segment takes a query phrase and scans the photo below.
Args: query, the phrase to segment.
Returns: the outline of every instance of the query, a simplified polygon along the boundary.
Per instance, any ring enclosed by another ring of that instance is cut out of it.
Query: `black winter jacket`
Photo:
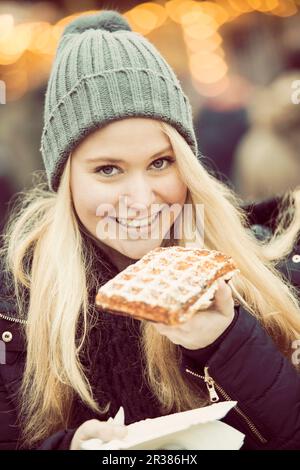
[[[224,333],[211,345],[206,348],[193,351],[181,347],[180,369],[185,378],[195,387],[208,394],[204,379],[204,367],[214,381],[214,387],[220,400],[235,400],[239,403],[223,420],[238,429],[246,435],[243,449],[300,449],[300,377],[290,362],[278,350],[269,336],[256,320],[240,306],[235,308],[234,320]],[[92,363],[90,379],[96,397],[100,404],[103,390],[107,389],[113,402],[111,410],[103,419],[113,416],[121,404],[125,407],[126,424],[149,417],[155,417],[161,414],[159,405],[142,378],[143,365],[141,359],[137,360],[138,352],[139,323],[136,319],[129,323],[128,319],[107,314],[101,327],[107,330],[107,343],[103,335],[104,349],[100,350],[97,345],[99,331],[96,327],[91,338],[91,351]],[[4,280],[2,279],[0,298],[0,339],[5,340],[5,364],[1,364],[1,350],[0,354],[0,449],[18,449],[20,429],[17,419],[18,401],[18,390],[22,377],[26,353],[26,349],[21,326],[13,303],[5,298]],[[68,428],[57,432],[35,447],[42,449],[68,449],[76,428],[86,420],[95,417],[80,401],[76,401],[73,410],[73,417]],[[299,254],[299,243],[281,268],[296,286],[299,281],[300,264],[294,256]],[[258,232],[261,234],[270,227],[267,222],[264,227],[258,226]],[[251,208],[252,224],[263,222],[254,218]]]

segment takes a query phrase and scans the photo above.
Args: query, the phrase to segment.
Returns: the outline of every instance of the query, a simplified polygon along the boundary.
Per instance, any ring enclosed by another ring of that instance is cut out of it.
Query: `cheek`
[[[80,175],[80,177],[74,178],[72,191],[75,209],[79,216],[84,219],[94,217],[96,218],[96,211],[101,204],[106,205],[115,205],[115,192],[110,189],[108,185],[102,184],[92,178],[88,175]]]
[[[187,187],[182,181],[177,174],[173,173],[175,174],[171,176],[164,181],[162,186],[163,188],[163,192],[164,200],[169,204],[173,204],[177,203],[182,205],[185,201],[187,193]]]

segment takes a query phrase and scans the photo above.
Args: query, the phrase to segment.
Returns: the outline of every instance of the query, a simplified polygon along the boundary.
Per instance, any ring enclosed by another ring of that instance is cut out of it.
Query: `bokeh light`
[[[139,4],[124,13],[134,31],[146,36],[167,24],[173,23],[179,30],[187,52],[187,65],[194,81],[205,83],[221,83],[229,69],[223,46],[221,27],[235,20],[240,16],[255,12],[285,18],[296,14],[299,10],[300,0],[220,0],[216,1],[170,0],[163,3],[148,2]],[[6,77],[8,90],[8,100],[21,95],[31,88],[38,85],[47,78],[58,42],[65,27],[76,17],[99,12],[99,10],[88,10],[65,16],[52,24],[47,20],[19,22],[18,25],[12,14],[0,14],[0,64],[2,77]]]

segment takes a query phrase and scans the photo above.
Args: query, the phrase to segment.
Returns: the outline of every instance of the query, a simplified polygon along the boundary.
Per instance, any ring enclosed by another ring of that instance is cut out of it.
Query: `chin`
[[[160,246],[162,242],[162,240],[158,239],[154,240],[135,240],[130,243],[127,243],[126,246],[119,247],[118,249],[121,253],[130,258],[138,260],[148,253],[150,251]]]

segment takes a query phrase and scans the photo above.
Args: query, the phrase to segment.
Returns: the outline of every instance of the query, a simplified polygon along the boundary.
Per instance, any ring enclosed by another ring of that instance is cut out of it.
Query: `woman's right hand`
[[[76,431],[71,442],[70,450],[80,450],[81,443],[86,440],[91,439],[100,439],[105,442],[107,442],[113,439],[121,439],[127,436],[127,429],[125,425],[121,426],[116,424],[112,421],[101,421],[96,419],[92,419],[84,422]]]

